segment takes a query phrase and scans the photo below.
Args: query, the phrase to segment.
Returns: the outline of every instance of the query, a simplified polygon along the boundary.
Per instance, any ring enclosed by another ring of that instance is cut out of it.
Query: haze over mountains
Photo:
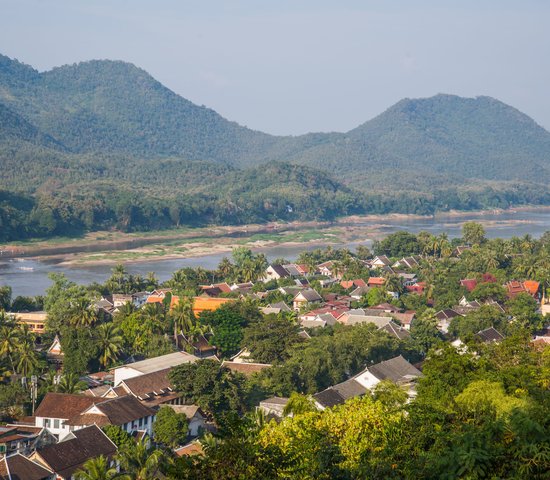
[[[0,188],[36,196],[56,189],[58,193],[81,183],[81,194],[111,188],[114,183],[120,190],[143,190],[158,198],[175,197],[180,193],[196,195],[222,191],[237,211],[241,201],[280,205],[263,219],[319,217],[330,195],[334,214],[360,212],[409,211],[426,214],[435,209],[504,206],[511,203],[550,203],[546,190],[550,180],[550,133],[514,108],[490,97],[464,98],[451,95],[437,95],[427,99],[403,99],[378,116],[346,133],[315,133],[294,137],[279,137],[245,128],[202,106],[198,106],[167,89],[146,72],[126,62],[101,60],[63,66],[43,73],[0,54],[0,160],[4,168],[0,180]],[[297,190],[310,207],[295,212]],[[317,213],[311,214],[309,199],[317,199]],[[221,222],[247,221],[238,216],[217,220]],[[347,207],[334,205],[342,200]],[[269,175],[261,165],[269,165]],[[233,183],[226,184],[227,174]]]

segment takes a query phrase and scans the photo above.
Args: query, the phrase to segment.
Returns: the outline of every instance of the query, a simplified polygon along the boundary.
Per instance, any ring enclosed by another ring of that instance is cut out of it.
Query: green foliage
[[[133,437],[127,432],[120,427],[116,425],[105,425],[102,429],[112,442],[120,449],[134,446],[135,441]]]
[[[390,257],[401,257],[415,255],[422,253],[420,244],[415,235],[405,231],[399,231],[385,237],[383,240],[375,242],[373,246],[375,255],[386,255]]]
[[[470,245],[478,245],[482,243],[486,240],[485,235],[485,230],[483,226],[479,223],[475,222],[465,222],[462,227],[462,237],[465,242]]]
[[[156,415],[155,421],[153,425],[153,430],[155,438],[155,441],[173,448],[179,445],[184,444],[187,437],[188,425],[187,417],[182,413],[176,413],[173,409],[168,406],[165,406],[160,408]]]
[[[244,337],[241,345],[249,350],[253,359],[258,362],[263,363],[272,363],[281,362],[287,359],[290,354],[290,348],[300,341],[298,324],[282,316],[272,314],[267,316],[262,320],[249,325],[244,331]]]
[[[169,375],[175,389],[188,399],[215,417],[219,422],[223,417],[232,413],[242,413],[244,406],[244,377],[233,373],[225,367],[221,366],[219,362],[212,360],[204,359],[191,364],[183,364],[172,369]]]

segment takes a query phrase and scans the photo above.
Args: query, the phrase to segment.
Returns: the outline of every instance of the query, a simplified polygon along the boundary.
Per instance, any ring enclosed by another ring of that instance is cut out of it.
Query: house
[[[284,409],[290,398],[283,397],[279,397],[275,396],[259,402],[258,410],[260,410],[268,417],[282,418]]]
[[[295,264],[295,266],[301,277],[302,276],[307,276],[310,272],[310,269],[309,266],[308,266],[304,264]],[[314,273],[316,273],[315,271],[313,272],[310,273]]]
[[[372,390],[377,384],[384,380],[389,380],[406,389],[411,397],[415,395],[414,388],[414,382],[422,373],[408,362],[401,356],[373,365],[351,378],[339,384],[330,387],[312,396],[317,407],[322,410],[342,404],[348,399],[361,396]]]
[[[53,471],[26,457],[17,453],[5,456],[0,460],[0,480],[55,480],[56,476]]]
[[[381,256],[376,256],[371,262],[372,269],[373,268],[378,268],[389,267],[391,266],[391,262],[388,257],[384,255],[379,255]]]
[[[391,313],[396,313],[400,312],[400,309],[396,307],[396,306],[389,303],[383,303],[375,306],[370,307],[370,309],[375,310],[380,310],[384,312]]]
[[[419,266],[420,258],[421,257],[415,256],[412,256],[408,257],[404,257],[400,260],[396,261],[392,266],[394,268],[405,268],[412,269]]]
[[[414,285],[417,281],[417,275],[413,273],[397,272],[397,274],[401,279],[405,287]]]
[[[91,406],[104,400],[105,399],[83,395],[47,392],[45,396],[35,412],[35,427],[45,428],[58,439],[62,439],[72,431],[66,422]]]
[[[409,331],[404,327],[397,324],[393,321],[389,321],[388,323],[379,328],[379,330],[385,330],[389,335],[394,337],[399,340],[403,340],[411,336],[410,335]]]
[[[452,319],[461,315],[453,309],[444,309],[436,312],[435,316],[438,320],[437,328],[444,333],[448,333],[449,326]]]
[[[62,350],[60,339],[58,335],[56,334],[53,341],[51,346],[48,349],[46,353],[49,362],[54,363],[60,364],[63,362],[64,354]]]
[[[188,437],[198,437],[201,433],[207,429],[207,418],[203,411],[196,405],[168,405],[168,407],[172,409],[177,413],[181,413],[186,415],[188,422]]]
[[[0,426],[0,455],[9,455],[17,453],[27,455],[36,449],[49,444],[56,443],[57,439],[45,428],[28,425],[12,424],[8,424],[4,426]]]
[[[133,296],[130,294],[112,294],[111,299],[112,297],[112,303],[115,308],[118,308],[123,306],[129,303],[129,304],[134,305],[133,300]]]
[[[353,280],[342,280],[340,283],[341,286],[346,289],[357,288],[362,287],[366,287],[367,285],[366,281],[362,279],[355,279]]]
[[[217,347],[209,343],[209,342],[205,336],[201,334],[196,339],[192,339],[187,337],[182,333],[180,333],[177,338],[178,340],[178,348],[185,351],[192,352],[196,357],[201,358],[208,358],[216,355]]]
[[[179,393],[175,392],[169,379],[169,374],[171,367],[158,371],[125,379],[115,386],[110,388],[101,395],[106,398],[112,398],[127,395],[131,395],[135,397],[144,405],[151,408],[155,408],[161,405],[170,404],[178,404],[182,403],[181,396]]]
[[[390,313],[390,315],[393,319],[398,321],[406,330],[410,330],[410,328],[411,324],[415,317],[415,311],[408,311],[404,312],[394,312]]]
[[[304,289],[295,296],[293,300],[293,310],[298,311],[303,307],[309,304],[319,303],[323,301],[323,299],[315,290],[311,289]]]
[[[286,264],[282,266],[284,267],[284,268],[288,273],[291,277],[299,277],[303,275],[303,274],[296,264]]]
[[[493,327],[488,328],[480,331],[475,335],[484,343],[490,343],[494,342],[497,343],[503,340],[505,337]]]
[[[385,278],[381,277],[370,277],[367,282],[368,287],[382,287],[384,286],[386,282]]]
[[[222,367],[226,367],[234,373],[239,373],[244,375],[248,377],[263,370],[272,366],[271,364],[256,363],[248,362],[243,362],[223,361],[221,365]]]
[[[174,450],[175,455],[179,457],[186,456],[192,456],[203,455],[204,453],[201,443],[196,440]]]
[[[114,458],[117,452],[117,447],[102,431],[98,426],[94,425],[71,433],[62,441],[56,444],[50,445],[39,449],[31,455],[30,460],[55,473],[57,480],[66,480],[71,479],[74,473],[81,468],[88,460],[102,455],[110,460],[111,465],[116,465]]]
[[[65,422],[69,427],[71,431],[79,430],[88,426],[95,425],[101,427],[109,425],[114,425],[118,426],[128,433],[131,434],[137,431],[145,431],[149,436],[153,435],[152,427],[156,412],[152,409],[142,404],[137,398],[132,395],[127,395],[116,398],[103,398],[101,402],[95,402],[89,407]]]
[[[358,287],[356,288],[349,294],[351,298],[356,299],[354,300],[359,300],[372,288],[367,286],[361,286],[363,287]]]
[[[286,268],[281,265],[270,265],[266,268],[264,276],[264,281],[268,282],[271,280],[279,280],[282,278],[286,278],[290,277],[290,273],[286,269]]]
[[[343,321],[339,319],[339,322],[349,326],[364,324],[374,324],[377,328],[381,328],[385,326],[392,320],[391,317],[384,316],[380,315],[348,315],[344,323]]]
[[[331,259],[331,261],[327,261],[322,263],[317,266],[317,269],[321,275],[329,277],[333,277],[333,271],[334,263]]]
[[[414,396],[414,382],[421,375],[420,371],[400,355],[391,359],[371,366],[353,378],[364,387],[370,390],[383,380],[388,380],[407,389],[410,396]]]
[[[411,285],[405,285],[406,290],[410,293],[419,294],[417,295],[422,295],[427,286],[426,282],[416,282]]]
[[[114,369],[114,386],[118,386],[123,380],[158,371],[177,366],[186,363],[195,363],[199,358],[186,352],[175,352],[172,353],[129,364],[123,365]]]
[[[467,245],[464,245],[455,247],[452,253],[453,256],[459,257],[465,252],[469,250],[471,250],[472,247]]]
[[[31,333],[38,334],[42,334],[45,332],[45,328],[47,319],[47,313],[43,311],[38,312],[29,312],[7,313],[10,318],[13,318],[18,325],[27,325]]]

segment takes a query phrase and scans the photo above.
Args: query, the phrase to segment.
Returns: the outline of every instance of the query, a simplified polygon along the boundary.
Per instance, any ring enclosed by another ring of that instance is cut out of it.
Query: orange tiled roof
[[[540,286],[540,283],[536,281],[530,280],[525,280],[523,284],[525,288],[531,295],[535,295],[538,291]]]
[[[385,279],[382,277],[370,277],[368,281],[368,285],[384,285],[385,283]]]

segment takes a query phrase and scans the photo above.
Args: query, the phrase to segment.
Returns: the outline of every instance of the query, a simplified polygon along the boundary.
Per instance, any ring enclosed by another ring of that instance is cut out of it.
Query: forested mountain
[[[247,129],[203,106],[197,106],[166,88],[142,70],[126,62],[99,60],[59,67],[43,73],[0,54],[0,190],[0,213],[1,239],[40,234],[66,233],[67,229],[107,228],[113,226],[129,229],[152,228],[184,223],[235,223],[281,219],[327,218],[351,212],[382,213],[393,211],[424,214],[452,208],[469,209],[506,206],[523,203],[550,203],[550,133],[515,109],[489,97],[467,98],[445,95],[416,100],[404,99],[373,119],[346,133],[313,133],[296,137],[278,137]]]

